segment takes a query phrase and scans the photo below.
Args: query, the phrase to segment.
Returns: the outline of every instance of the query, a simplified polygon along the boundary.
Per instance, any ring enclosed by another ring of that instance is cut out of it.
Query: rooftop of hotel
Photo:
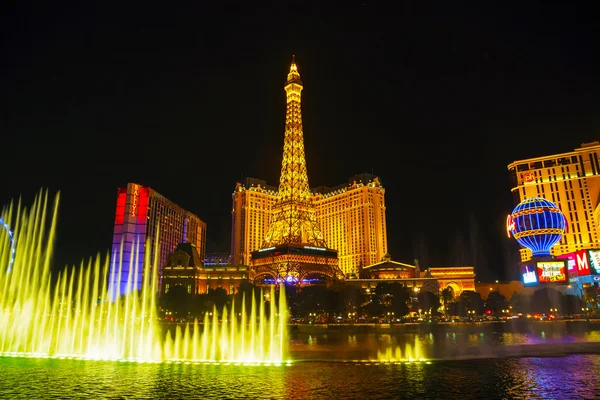
[[[332,187],[324,186],[319,186],[311,189],[312,194],[315,195],[319,194],[327,197],[344,192],[356,184],[356,187],[361,187],[368,185],[375,187],[381,187],[380,177],[369,173],[361,173],[350,177],[346,183],[340,184]],[[242,181],[237,183],[236,187],[236,191],[251,190],[255,190],[276,195],[278,191],[278,188],[274,186],[268,185],[266,181],[261,179],[250,177],[246,177]]]
[[[560,157],[564,157],[576,155],[581,152],[589,151],[595,149],[600,149],[600,141],[594,141],[587,143],[582,143],[580,147],[573,150],[573,151],[555,154],[529,158],[520,160],[514,161],[508,165],[508,169],[514,168],[518,164],[528,163],[532,162],[545,160]]]

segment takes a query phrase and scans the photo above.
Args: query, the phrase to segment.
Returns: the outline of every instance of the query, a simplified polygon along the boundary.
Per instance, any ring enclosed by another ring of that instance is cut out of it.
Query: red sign
[[[507,232],[509,238],[511,237],[511,233],[515,228],[515,223],[511,215],[508,215],[507,218],[506,226]]]
[[[580,250],[574,253],[575,257],[575,262],[577,270],[579,276],[585,276],[590,275],[590,265],[588,255],[586,250]]]
[[[537,261],[538,281],[541,283],[565,283],[567,280],[565,261]]]
[[[133,195],[131,209],[131,216],[135,216],[137,210],[139,198],[139,185],[135,184],[133,184]]]
[[[535,177],[533,173],[531,172],[527,172],[522,175],[522,177],[524,182],[533,182],[535,179]]]

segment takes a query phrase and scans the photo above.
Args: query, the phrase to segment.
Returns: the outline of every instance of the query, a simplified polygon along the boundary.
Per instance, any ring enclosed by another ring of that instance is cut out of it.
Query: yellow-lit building
[[[357,273],[360,267],[373,264],[383,259],[388,247],[387,241],[385,192],[378,177],[368,174],[360,174],[350,178],[348,183],[332,187],[319,187],[312,190],[313,194],[312,201],[315,207],[318,222],[328,247],[338,250],[339,268],[346,274]],[[260,249],[269,226],[270,210],[277,198],[277,191],[275,187],[269,186],[262,180],[247,177],[243,183],[237,183],[232,198],[232,234],[231,243],[232,265],[250,265],[251,252]]]
[[[225,258],[219,257],[217,262],[212,263],[216,257],[209,257],[210,262],[204,263],[195,245],[188,243],[180,243],[174,252],[168,255],[166,264],[162,269],[162,279],[161,294],[165,294],[177,286],[183,287],[185,291],[191,294],[206,294],[211,289],[223,288],[228,294],[236,294],[241,282],[249,280],[249,268],[246,266],[233,265],[226,263],[220,264],[221,260],[227,262]]]
[[[394,261],[385,256],[382,261],[366,266],[362,268],[358,279],[352,279],[346,280],[346,284],[362,288],[365,292],[370,292],[376,288],[378,284],[383,282],[392,283],[399,283],[415,292],[436,288],[434,292],[438,293],[450,286],[455,297],[460,295],[464,291],[475,291],[475,275],[473,266],[454,266],[432,267],[422,272],[416,262],[415,265]]]
[[[551,249],[551,255],[557,255],[574,252],[578,250],[600,247],[599,231],[600,227],[600,163],[598,157],[600,150],[600,142],[586,143],[570,152],[516,161],[508,165],[515,205],[527,198],[536,196],[544,198],[557,204],[567,218],[568,228],[560,242]],[[521,249],[521,261],[528,261],[531,257],[531,251],[527,249]]]
[[[199,293],[208,293],[209,289],[223,288],[228,294],[233,294],[237,293],[241,283],[245,281],[248,282],[250,272],[248,266],[232,265],[215,265],[211,266],[205,266],[200,273]]]
[[[459,295],[464,291],[475,291],[475,274],[473,266],[445,266],[443,267],[439,266],[437,267],[430,267],[429,272],[431,276],[437,279],[440,291],[448,287],[452,287],[454,295]]]
[[[268,231],[272,206],[275,202],[277,198],[277,188],[267,185],[265,181],[253,178],[246,178],[243,183],[237,183],[232,198],[232,226],[231,249],[231,263],[234,265],[244,265],[249,266],[251,259],[251,252],[260,248]]]
[[[316,207],[317,215],[326,243],[332,248],[338,250],[339,268],[346,274],[357,273],[361,267],[380,262],[387,253],[386,209],[384,196],[385,191],[380,182],[378,177],[368,174],[362,174],[350,178],[347,184],[332,188],[318,188],[314,190],[315,195],[313,200]]]
[[[177,247],[174,252],[168,255],[166,264],[162,267],[161,272],[162,277],[161,294],[163,295],[167,293],[176,286],[182,286],[189,294],[197,294],[201,293],[200,288],[200,274],[203,268],[201,257],[195,245],[191,243],[180,243]]]

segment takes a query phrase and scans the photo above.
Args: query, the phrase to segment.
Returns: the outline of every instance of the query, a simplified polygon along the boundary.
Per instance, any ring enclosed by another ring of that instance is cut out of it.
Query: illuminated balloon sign
[[[507,230],[509,237],[514,237],[520,245],[531,250],[534,257],[545,256],[550,256],[550,249],[560,241],[567,228],[566,218],[557,205],[543,198],[537,197],[532,197],[524,200],[518,205],[514,209],[507,219]]]

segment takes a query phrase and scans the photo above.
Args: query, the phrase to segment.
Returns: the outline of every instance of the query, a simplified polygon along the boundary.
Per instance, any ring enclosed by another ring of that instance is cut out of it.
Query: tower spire
[[[298,68],[295,62],[295,56],[293,53],[292,58],[292,62],[290,66],[290,70],[287,77],[286,86],[292,83],[296,83],[302,86],[302,83],[299,72],[298,73]]]
[[[303,243],[326,247],[322,234],[316,220],[316,213],[311,199],[312,195],[309,187],[304,147],[301,107],[301,93],[303,86],[294,55],[284,88],[286,93],[286,118],[282,165],[278,194],[278,198],[274,207],[270,225],[264,243],[264,247],[268,247],[283,244],[296,244]]]

